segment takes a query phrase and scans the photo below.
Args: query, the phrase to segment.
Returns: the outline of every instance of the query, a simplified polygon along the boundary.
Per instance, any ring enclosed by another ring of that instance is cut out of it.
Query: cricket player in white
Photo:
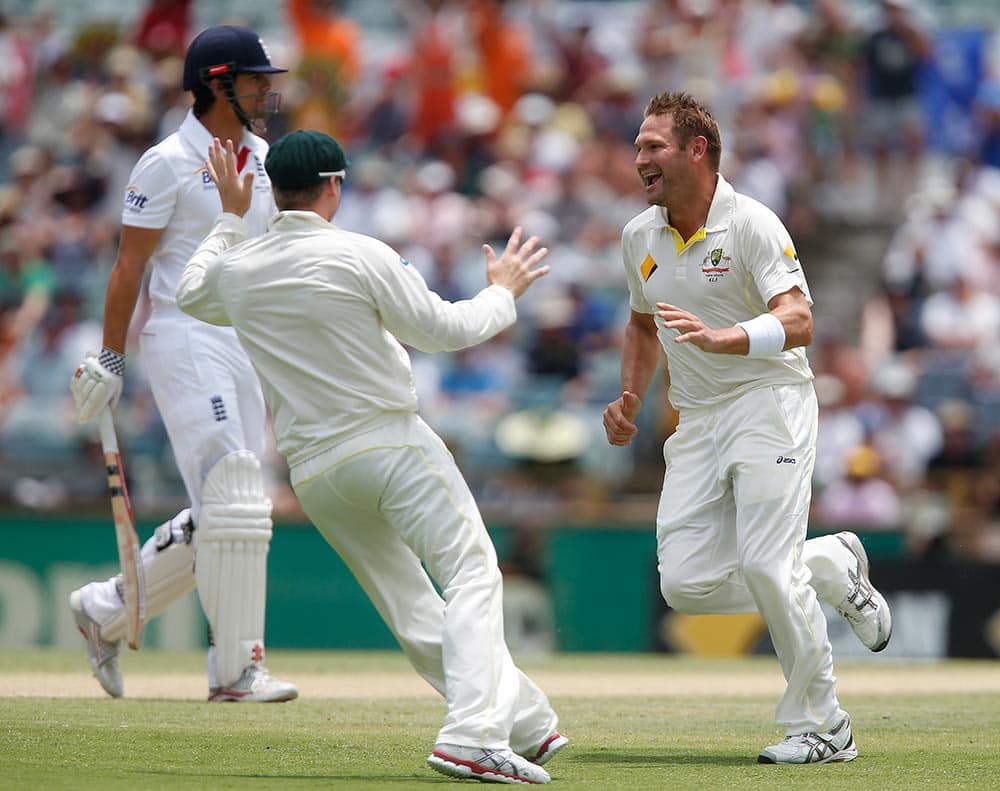
[[[516,321],[515,299],[549,268],[537,265],[547,253],[533,236],[522,244],[518,227],[500,258],[484,245],[488,286],[471,299],[451,304],[430,291],[416,269],[381,241],[332,226],[348,162],[336,140],[318,132],[297,131],[274,143],[265,162],[279,208],[265,235],[244,241],[248,228],[243,215],[252,186],[238,176],[232,144],[215,146],[210,161],[226,209],[186,267],[176,295],[179,307],[206,322],[233,327],[257,371],[272,415],[279,449],[289,463],[291,483],[307,515],[350,568],[418,672],[447,699],[448,713],[428,763],[444,774],[509,783],[548,783],[543,764],[568,741],[556,731],[557,718],[543,692],[515,667],[503,638],[502,579],[495,551],[471,492],[442,440],[419,418],[410,362],[401,341],[427,352],[459,349],[486,341]]]
[[[622,252],[629,286],[631,311],[622,352],[622,396],[605,409],[604,424],[610,444],[627,446],[638,429],[634,422],[663,350],[666,354],[670,400],[681,416],[676,431],[664,444],[665,475],[656,522],[661,593],[672,608],[685,613],[733,613],[759,611],[767,625],[788,685],[775,713],[788,738],[760,752],[759,763],[821,763],[856,758],[850,719],[838,702],[826,621],[818,600],[834,605],[866,646],[878,652],[888,643],[891,627],[890,608],[868,579],[868,560],[858,536],[847,532],[806,541],[817,423],[817,404],[804,347],[812,340],[811,296],[791,238],[776,215],[760,203],[737,193],[718,172],[722,141],[712,115],[686,93],[664,93],[650,100],[636,140],[636,165],[651,207],[628,223],[622,234]]]
[[[150,314],[140,334],[140,346],[150,383],[192,505],[158,528],[142,549],[148,620],[196,587],[214,637],[208,661],[209,700],[249,702],[285,701],[298,696],[296,687],[271,676],[263,665],[266,558],[271,532],[270,502],[264,494],[259,459],[264,447],[265,408],[258,381],[232,329],[208,326],[178,309],[174,293],[183,268],[220,209],[220,197],[204,162],[216,134],[238,140],[239,169],[256,177],[246,220],[249,235],[262,234],[275,207],[264,165],[268,144],[255,133],[277,109],[279,95],[271,91],[270,74],[287,71],[272,65],[257,34],[245,28],[220,25],[203,31],[192,42],[185,57],[183,87],[193,92],[194,102],[179,130],[145,152],[133,170],[124,199],[120,247],[106,295],[103,351],[84,359],[71,382],[81,423],[116,405],[123,384],[126,336],[147,266],[151,269],[148,287]],[[70,604],[85,639],[94,674],[112,697],[124,694],[117,653],[124,633],[123,605],[114,579],[87,585],[70,595]]]

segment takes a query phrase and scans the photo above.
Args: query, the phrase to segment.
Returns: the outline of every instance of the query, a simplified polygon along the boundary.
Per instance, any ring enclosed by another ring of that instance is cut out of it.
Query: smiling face
[[[648,115],[644,120],[635,141],[636,153],[635,160],[637,171],[643,183],[648,204],[668,206],[671,199],[675,200],[688,192],[694,176],[693,169],[697,138],[688,141],[686,145],[679,144],[674,134],[672,116],[668,114]]]

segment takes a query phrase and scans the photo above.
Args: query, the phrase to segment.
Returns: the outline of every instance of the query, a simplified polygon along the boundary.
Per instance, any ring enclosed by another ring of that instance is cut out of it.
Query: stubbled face
[[[268,95],[271,90],[271,81],[269,75],[265,73],[238,73],[233,84],[233,91],[242,110],[251,118],[259,117],[267,113]]]
[[[643,183],[648,204],[666,206],[672,193],[687,182],[691,167],[690,147],[680,148],[673,135],[673,120],[671,115],[652,115],[645,118],[635,140],[636,155],[635,162],[638,173]]]

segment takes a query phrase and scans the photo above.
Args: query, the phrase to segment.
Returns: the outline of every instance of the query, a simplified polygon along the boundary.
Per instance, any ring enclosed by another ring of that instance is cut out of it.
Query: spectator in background
[[[467,12],[467,22],[478,59],[479,77],[483,93],[497,105],[504,116],[510,113],[519,97],[529,89],[533,65],[530,47],[531,36],[508,13],[508,5],[502,0],[465,0]]]
[[[953,507],[965,507],[972,504],[974,483],[977,471],[983,468],[985,461],[985,437],[977,436],[975,411],[968,402],[957,399],[944,400],[935,410],[942,426],[943,438],[940,450],[928,461],[927,483],[933,489],[944,493]]]
[[[447,136],[455,120],[457,95],[456,80],[457,58],[456,45],[461,39],[463,21],[446,0],[422,0],[405,6],[410,32],[410,59],[407,71],[411,76],[414,101],[412,131],[416,144],[421,151],[434,154],[441,151],[446,144]]]
[[[883,185],[881,208],[894,213],[919,173],[925,143],[924,122],[919,94],[919,81],[921,70],[932,55],[931,40],[916,19],[915,0],[880,0],[881,17],[877,25],[864,41],[861,52],[863,60],[867,103],[864,113],[869,145],[874,155],[878,175],[877,184]],[[903,161],[896,163],[892,161],[900,153]]]
[[[168,56],[183,57],[191,36],[192,0],[147,0],[147,4],[134,33],[133,42],[135,46],[151,55],[156,62]]]
[[[926,474],[929,460],[941,450],[943,439],[940,422],[933,412],[914,400],[918,383],[916,373],[904,359],[894,358],[884,362],[873,372],[871,386],[877,398],[859,407],[859,415],[865,425],[869,442],[879,454],[882,460],[886,477],[904,494],[920,485]]]
[[[31,338],[49,309],[55,287],[55,279],[50,265],[41,252],[36,229],[29,225],[21,224],[4,228],[0,237],[0,426],[4,425],[7,412],[24,394],[19,365],[32,364],[30,357],[24,358],[22,347],[26,339]]]
[[[817,492],[821,492],[842,477],[846,458],[852,449],[863,444],[865,436],[864,427],[851,405],[847,402],[845,384],[836,376],[829,373],[818,373],[814,381],[819,407],[818,427],[813,482]]]
[[[301,56],[295,71],[298,81],[298,94],[290,104],[290,126],[294,128],[315,128],[337,136],[346,135],[349,122],[346,107],[353,98],[352,93],[361,71],[361,35],[357,24],[344,14],[340,0],[287,0],[287,12],[301,49]]]
[[[345,14],[340,0],[286,0],[288,15],[301,48],[302,60],[306,61],[319,60],[327,62],[330,66],[333,78],[345,97],[361,72],[361,32],[357,24]]]
[[[978,137],[975,155],[977,160],[980,164],[994,168],[1000,168],[1000,77],[996,77],[980,87],[975,100],[974,109],[977,122],[977,133]]]
[[[843,469],[844,475],[825,488],[818,501],[815,512],[815,517],[822,527],[831,531],[848,528],[864,531],[869,530],[897,530],[902,526],[903,516],[902,502],[896,488],[881,475],[881,462],[878,452],[869,445],[860,445],[848,451]]]
[[[33,89],[35,46],[24,21],[17,21],[0,11],[0,152],[7,154],[22,141],[33,109]]]
[[[959,271],[950,287],[936,292],[927,297],[920,311],[920,328],[933,348],[952,353],[969,353],[980,347],[995,346],[1000,343],[1000,296],[983,290],[966,271]]]

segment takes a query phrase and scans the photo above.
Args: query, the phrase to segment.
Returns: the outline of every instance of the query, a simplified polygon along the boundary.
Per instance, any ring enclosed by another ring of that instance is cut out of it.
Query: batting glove
[[[117,404],[122,391],[125,356],[104,347],[99,356],[90,352],[75,371],[70,383],[70,388],[77,406],[79,423],[84,424],[93,419],[107,406],[114,408]]]

